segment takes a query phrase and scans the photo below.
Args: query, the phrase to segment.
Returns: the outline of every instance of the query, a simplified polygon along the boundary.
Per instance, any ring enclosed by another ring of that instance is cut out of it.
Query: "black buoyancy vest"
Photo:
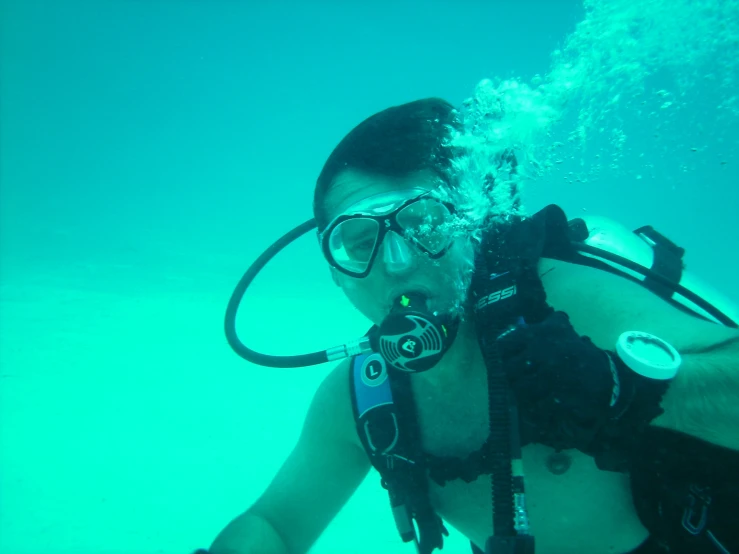
[[[423,452],[409,376],[391,369],[377,352],[358,356],[353,359],[350,373],[353,409],[360,438],[373,466],[380,473],[382,486],[388,490],[392,509],[401,538],[405,541],[416,541],[421,554],[427,554],[443,546],[443,536],[446,532],[441,520],[432,508],[428,499],[427,475],[440,484],[459,478],[469,482],[491,471],[485,454],[487,445],[464,460],[431,456]],[[571,254],[572,231],[562,210],[555,206],[549,206],[529,219],[513,218],[493,224],[481,247],[491,249],[487,259],[495,261],[486,269],[497,276],[508,273],[517,290],[517,301],[510,314],[501,315],[500,321],[521,317],[532,324],[542,320],[552,310],[547,306],[543,287],[537,273],[537,264],[542,255],[561,257]],[[498,299],[489,297],[476,300],[492,303]],[[416,534],[413,521],[419,529]]]
[[[428,478],[443,486],[448,481],[459,479],[470,482],[491,471],[491,462],[486,456],[488,444],[463,459],[430,456],[423,451],[409,375],[390,369],[380,354],[372,353],[353,357],[350,374],[350,386],[355,422],[360,439],[374,468],[380,473],[382,486],[387,489],[396,525],[404,542],[415,541],[419,554],[430,554],[434,549],[443,547],[443,536],[448,534],[441,519],[432,508],[428,494]],[[655,253],[652,268],[638,268],[628,260],[583,244],[589,233],[584,221],[577,219],[568,221],[564,212],[557,205],[550,205],[528,218],[511,218],[490,227],[492,233],[484,238],[481,246],[491,248],[489,271],[496,274],[510,272],[517,294],[517,302],[505,304],[510,313],[496,314],[500,322],[513,317],[522,317],[529,323],[537,323],[551,313],[537,269],[539,258],[551,258],[605,270],[636,281],[630,273],[614,269],[613,261],[631,271],[640,270],[645,277],[641,282],[656,294],[680,309],[685,308],[671,299],[675,291],[689,298],[719,321],[730,326],[737,326],[716,308],[680,287],[683,251],[648,226],[634,232],[652,240]],[[495,295],[491,297],[477,301],[496,302]],[[473,552],[480,551],[473,544]]]

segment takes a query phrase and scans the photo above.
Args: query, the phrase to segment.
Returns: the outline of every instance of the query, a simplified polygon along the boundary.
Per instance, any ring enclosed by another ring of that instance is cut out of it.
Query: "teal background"
[[[480,79],[498,76],[528,79],[549,69],[550,56],[583,17],[583,5],[573,0],[378,2],[365,3],[136,0],[86,1],[1,0],[0,5],[0,553],[177,553],[208,545],[217,532],[259,495],[294,444],[313,391],[331,365],[286,371],[253,366],[232,354],[223,336],[223,314],[233,286],[255,257],[285,231],[310,218],[314,182],[331,149],[356,123],[387,106],[435,95],[460,105]],[[628,136],[617,168],[606,168],[578,183],[567,172],[587,172],[599,147],[617,156],[608,139],[593,138],[588,148],[525,189],[530,211],[555,201],[575,217],[584,210],[616,218],[630,227],[651,223],[688,250],[688,267],[731,297],[739,297],[736,254],[738,233],[737,115],[709,77],[713,61],[700,68],[701,79],[688,88],[680,110],[651,118],[631,107],[605,118]],[[333,286],[312,234],[291,245],[256,281],[242,312],[240,332],[251,346],[271,353],[294,354],[332,346],[365,331],[367,324]],[[403,552],[376,475],[369,478],[316,545],[314,552]],[[671,83],[672,75],[654,73],[646,84],[654,90]],[[467,551],[467,541],[453,533],[450,551]]]

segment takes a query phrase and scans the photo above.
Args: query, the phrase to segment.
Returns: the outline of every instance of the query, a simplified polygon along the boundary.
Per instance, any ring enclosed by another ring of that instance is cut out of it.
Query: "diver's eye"
[[[364,252],[368,251],[372,249],[374,245],[374,240],[368,239],[360,242],[360,243],[353,245],[351,249],[354,251]]]

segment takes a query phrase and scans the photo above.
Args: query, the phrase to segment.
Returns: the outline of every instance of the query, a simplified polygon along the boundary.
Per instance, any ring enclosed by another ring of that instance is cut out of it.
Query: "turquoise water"
[[[0,554],[185,552],[203,545],[258,496],[295,441],[312,392],[331,366],[294,370],[265,370],[234,356],[223,337],[223,314],[233,286],[251,261],[280,234],[311,217],[313,183],[332,148],[358,121],[388,106],[427,96],[441,96],[461,107],[470,98],[501,116],[480,132],[486,140],[472,150],[482,159],[499,148],[516,146],[522,161],[524,210],[558,202],[572,217],[585,213],[607,215],[633,228],[651,223],[687,250],[688,268],[734,299],[739,297],[736,273],[739,128],[739,3],[735,0],[677,0],[634,3],[623,0],[484,2],[373,2],[371,7],[350,7],[331,2],[278,3],[167,1],[53,2],[0,0]],[[255,283],[239,328],[252,346],[271,353],[294,354],[331,346],[362,333],[368,325],[333,286],[312,236],[292,244]],[[315,552],[339,552],[350,539],[353,552],[406,552],[396,536],[384,493],[370,477],[316,545]],[[465,539],[453,534],[449,548],[468,549]],[[468,123],[481,114],[467,110]]]

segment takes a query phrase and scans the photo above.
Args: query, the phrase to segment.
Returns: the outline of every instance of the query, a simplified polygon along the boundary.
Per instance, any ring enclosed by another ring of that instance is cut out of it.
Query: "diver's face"
[[[350,268],[367,274],[360,276],[352,275],[332,267],[333,278],[354,305],[358,309],[375,324],[379,324],[389,312],[394,299],[404,293],[418,291],[427,296],[430,310],[443,312],[459,310],[465,296],[472,268],[472,247],[469,241],[462,239],[451,241],[449,231],[443,236],[446,247],[437,258],[433,253],[434,243],[422,242],[430,246],[431,254],[404,233],[397,230],[386,231],[381,242],[374,246],[375,254],[371,264]],[[330,222],[341,216],[359,213],[381,215],[392,213],[409,200],[423,195],[439,186],[439,179],[429,172],[422,172],[399,178],[376,176],[348,170],[338,176],[324,199]],[[347,251],[356,248],[360,259],[363,252],[373,249],[372,236],[377,228],[370,225],[369,240],[350,243],[351,237],[337,247],[348,259]],[[433,212],[431,218],[438,220],[443,209],[430,204],[422,209]],[[423,205],[419,204],[408,212],[418,213]],[[353,226],[351,230],[361,230],[362,226]],[[347,264],[356,263],[356,260],[347,260]]]

